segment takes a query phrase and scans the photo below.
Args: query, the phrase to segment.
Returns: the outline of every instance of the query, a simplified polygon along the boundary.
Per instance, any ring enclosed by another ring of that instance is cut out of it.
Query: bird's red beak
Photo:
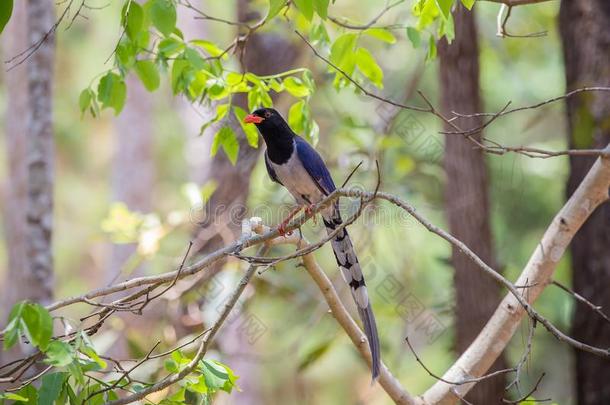
[[[261,117],[253,114],[249,114],[245,116],[244,121],[246,123],[251,123],[258,124],[260,123],[265,119]]]

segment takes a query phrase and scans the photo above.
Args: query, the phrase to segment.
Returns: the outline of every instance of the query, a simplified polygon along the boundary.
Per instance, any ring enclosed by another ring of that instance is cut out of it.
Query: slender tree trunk
[[[115,148],[112,172],[112,185],[113,201],[124,202],[131,211],[150,212],[154,180],[153,141],[154,133],[152,103],[151,95],[135,75],[131,74],[127,78],[128,95],[124,109],[115,121]],[[108,271],[108,282],[117,275],[136,249],[135,245],[125,244],[114,244],[110,264]]]
[[[610,86],[610,3],[606,0],[570,0],[561,2],[560,17],[560,30],[564,51],[567,91],[586,86]],[[572,278],[575,291],[594,303],[607,310],[610,306],[610,203],[605,203],[596,210],[575,236],[571,246]],[[567,99],[568,142],[571,148],[602,148],[610,142],[610,95],[606,92],[594,93],[584,93]],[[576,363],[575,379],[578,405],[610,404],[610,361],[581,351],[575,351]],[[605,321],[584,305],[577,303],[572,326],[572,333],[576,339],[598,347],[610,347],[610,329]],[[571,195],[592,165],[595,158],[571,156],[570,161],[570,173],[567,185],[567,196]]]
[[[53,215],[53,174],[54,152],[52,110],[52,91],[54,56],[54,38],[52,34],[25,62],[6,74],[9,104],[7,110],[7,143],[9,154],[9,189],[7,193],[7,228],[9,259],[9,282],[5,291],[3,304],[9,306],[17,300],[28,299],[47,304],[53,297],[53,259],[51,242]],[[26,44],[40,41],[54,22],[54,4],[41,0],[31,0],[27,2],[16,2],[15,13],[6,33],[8,46],[5,50],[13,55],[24,50]],[[20,40],[29,37],[29,42]]]
[[[465,243],[487,263],[496,268],[490,224],[488,178],[485,157],[482,151],[474,148],[472,143],[460,135],[447,135],[445,141],[444,166],[447,178],[445,197],[450,233]],[[479,84],[478,40],[474,14],[458,4],[454,13],[456,38],[450,46],[444,39],[439,45],[442,110],[448,115],[453,111],[472,113],[481,111]],[[495,282],[481,274],[473,263],[453,246],[451,261],[455,271],[454,282],[456,298],[456,351],[461,354],[476,337],[499,303],[499,288]],[[499,403],[504,395],[504,379],[500,377],[476,385],[467,398],[475,404],[486,404]],[[471,120],[456,120],[457,125],[466,128],[480,124]],[[498,369],[504,364],[502,356],[490,371]],[[454,129],[446,126],[447,131]]]
[[[26,216],[23,208],[27,203],[27,172],[26,163],[27,121],[23,119],[24,113],[28,111],[28,82],[27,69],[25,65],[21,65],[10,71],[4,73],[4,82],[7,94],[7,106],[4,117],[6,136],[5,140],[8,165],[8,175],[4,185],[4,218],[8,263],[0,299],[1,310],[0,319],[5,320],[9,309],[18,299],[19,294],[23,294],[23,273],[29,266],[26,254]],[[3,54],[3,61],[17,54],[27,47],[27,12],[25,2],[15,2],[12,18],[2,36]]]
[[[154,115],[152,109],[152,98],[136,76],[132,74],[126,78],[128,91],[125,107],[115,121],[115,140],[112,170],[112,200],[123,203],[132,211],[147,213],[151,211],[155,168],[153,159]],[[109,354],[117,358],[129,357],[126,335],[131,330],[145,335],[161,317],[164,310],[164,301],[157,301],[152,303],[142,315],[137,317],[130,314],[123,314],[124,328],[118,332],[116,341],[109,350]],[[136,251],[136,244],[112,244],[110,258],[106,271],[104,283],[112,283],[122,276],[135,273],[140,275],[144,269],[131,259]],[[133,267],[128,264],[136,263]]]
[[[26,61],[28,78],[28,116],[27,125],[28,137],[26,157],[28,176],[26,215],[27,225],[26,254],[30,263],[25,275],[29,287],[25,290],[28,299],[43,303],[49,303],[53,295],[53,258],[52,249],[54,150],[52,106],[52,93],[55,37],[51,35],[37,51]],[[54,3],[46,0],[28,0],[27,8],[30,44],[38,41],[45,36],[55,20]]]
[[[8,103],[6,114],[6,138],[9,167],[9,175],[5,209],[7,244],[9,255],[8,271],[1,296],[2,309],[8,310],[15,302],[26,299],[44,304],[52,301],[54,280],[52,244],[53,206],[53,179],[54,151],[52,109],[52,92],[55,38],[51,34],[32,55],[5,75],[7,85]],[[16,2],[12,21],[8,25],[4,41],[6,56],[10,58],[22,51],[30,44],[38,42],[47,32],[54,22],[54,3],[41,0],[31,0],[27,2]],[[10,360],[12,354],[5,354],[4,360]]]

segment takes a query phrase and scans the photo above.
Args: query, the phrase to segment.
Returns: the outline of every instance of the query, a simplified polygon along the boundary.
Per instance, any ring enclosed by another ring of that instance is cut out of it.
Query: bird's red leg
[[[317,226],[317,219],[314,212],[314,209],[316,205],[312,203],[305,206],[304,208],[306,215],[312,215],[313,217],[313,221]]]
[[[278,231],[281,236],[288,235],[292,234],[291,233],[291,232],[287,233],[285,229],[288,224],[293,217],[304,207],[301,206],[296,206],[289,214],[278,226]]]

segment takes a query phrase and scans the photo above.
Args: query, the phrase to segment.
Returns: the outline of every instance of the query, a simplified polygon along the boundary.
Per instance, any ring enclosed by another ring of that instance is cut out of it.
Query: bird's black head
[[[263,137],[267,146],[268,154],[274,161],[288,159],[292,153],[293,147],[293,139],[295,134],[281,115],[274,108],[260,108],[249,114],[244,119],[245,123],[254,123]]]
[[[293,133],[284,119],[274,108],[260,108],[245,117],[243,122],[250,123],[254,123],[257,127],[263,136],[268,135],[282,135],[281,132]]]

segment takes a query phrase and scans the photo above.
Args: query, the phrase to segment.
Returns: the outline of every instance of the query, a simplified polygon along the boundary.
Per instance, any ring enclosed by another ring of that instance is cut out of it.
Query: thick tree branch
[[[572,196],[554,218],[517,281],[517,285],[531,285],[522,296],[516,296],[512,292],[507,295],[473,343],[444,375],[444,379],[453,381],[483,375],[507,345],[527,310],[519,302],[525,299],[529,305],[535,301],[547,285],[552,282],[552,276],[559,261],[576,232],[595,209],[609,198],[610,176],[610,158],[600,157]],[[474,384],[467,384],[457,387],[438,380],[421,398],[425,404],[446,404],[455,403],[471,389]],[[568,341],[572,345],[579,347],[578,342]],[[598,349],[609,355],[609,350]],[[610,151],[610,145],[605,150]]]

